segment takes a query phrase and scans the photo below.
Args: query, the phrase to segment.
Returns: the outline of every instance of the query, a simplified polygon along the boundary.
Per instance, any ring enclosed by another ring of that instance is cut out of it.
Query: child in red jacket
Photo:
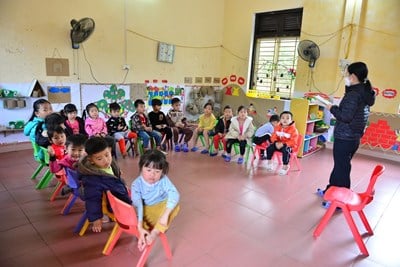
[[[282,168],[278,172],[279,175],[286,175],[289,169],[289,162],[292,150],[297,147],[298,133],[293,120],[292,121],[293,115],[290,111],[283,111],[280,115],[280,123],[274,128],[274,132],[271,137],[271,145],[267,149],[267,170],[273,171],[273,165],[271,161],[273,155],[276,150],[282,152],[282,160],[283,164]]]

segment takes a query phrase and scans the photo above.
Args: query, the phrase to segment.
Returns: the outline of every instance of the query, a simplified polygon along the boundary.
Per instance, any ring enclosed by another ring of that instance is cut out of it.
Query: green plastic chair
[[[36,189],[42,189],[48,186],[49,183],[53,177],[53,173],[50,172],[50,168],[49,170],[48,167],[43,176],[39,182],[36,186]],[[40,164],[44,166],[41,166],[39,171],[45,166],[47,167],[49,164],[49,155],[47,149],[38,145],[35,143],[36,148],[35,148],[39,155],[39,150],[44,156],[44,162],[42,159]]]

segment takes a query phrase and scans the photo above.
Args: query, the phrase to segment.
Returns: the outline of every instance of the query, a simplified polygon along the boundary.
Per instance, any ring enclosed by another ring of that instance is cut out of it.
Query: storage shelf
[[[303,157],[308,156],[322,149],[323,148],[325,147],[323,146],[318,146],[312,150],[310,150],[305,153],[303,153]]]
[[[319,119],[307,120],[307,123],[318,122],[316,121],[321,121],[324,119],[320,118]]]
[[[312,134],[314,135],[310,136],[304,138],[305,141],[308,140],[315,138],[324,134],[325,133],[314,133]]]

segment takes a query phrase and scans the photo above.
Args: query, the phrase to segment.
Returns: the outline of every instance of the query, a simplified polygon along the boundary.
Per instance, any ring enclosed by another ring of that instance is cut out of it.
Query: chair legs
[[[61,209],[61,214],[64,215],[65,215],[69,214],[70,210],[78,198],[78,196],[76,196],[76,195],[72,193],[67,200],[62,210]]]
[[[344,216],[356,242],[362,254],[366,256],[370,256],[367,249],[360,234],[356,225],[353,218],[352,219],[351,213],[345,204],[342,203],[340,204],[334,200],[322,218],[320,222],[314,231],[313,235],[316,239],[320,235],[326,226],[328,222],[336,210],[337,207],[341,208]],[[360,215],[361,219],[369,234],[373,234],[372,230],[362,210],[357,213]]]
[[[31,179],[35,179],[37,176],[45,166],[45,164],[40,162],[38,166],[34,172],[31,177]]]
[[[53,176],[54,175],[50,172],[49,168],[48,171],[47,169],[44,175],[37,185],[36,184],[36,189],[42,189],[46,187],[47,187]]]
[[[105,255],[110,255],[110,254],[115,246],[120,237],[122,233],[122,231],[118,223],[115,223],[115,224],[111,233],[107,241],[102,253]]]

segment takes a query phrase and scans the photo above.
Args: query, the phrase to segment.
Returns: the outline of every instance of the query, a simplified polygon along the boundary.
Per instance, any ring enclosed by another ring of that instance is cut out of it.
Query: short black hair
[[[47,134],[50,141],[51,141],[51,137],[52,139],[55,133],[61,134],[62,133],[66,134],[64,128],[59,125],[57,126],[56,126],[47,130]]]
[[[165,175],[168,173],[169,169],[169,164],[164,154],[158,150],[152,149],[154,150],[149,150],[144,153],[140,158],[139,163],[139,170],[141,171],[143,167],[147,167],[154,168],[160,170],[162,170],[162,174]]]
[[[136,108],[140,105],[144,105],[145,104],[143,100],[141,99],[137,99],[134,103],[134,107]]]
[[[230,105],[226,105],[223,110],[225,111],[227,109],[232,109]]]
[[[279,117],[281,118],[283,116],[281,115],[288,114],[292,117],[290,118],[293,118],[293,114],[289,111],[283,111],[280,115]]]
[[[181,102],[181,100],[179,98],[175,97],[176,98],[172,98],[171,103],[172,105],[176,103]]]
[[[278,115],[275,114],[271,116],[269,120],[269,122],[279,122],[280,119]]]
[[[238,114],[241,110],[245,109],[247,112],[247,108],[244,106],[242,105],[238,107],[237,112]]]
[[[85,144],[85,152],[86,152],[88,156],[98,153],[105,150],[105,149],[109,148],[109,145],[105,138],[95,136],[88,139]]]
[[[121,107],[118,103],[114,102],[112,103],[110,103],[109,106],[110,111],[120,111],[121,109]]]
[[[47,115],[44,121],[44,122],[46,126],[47,130],[53,129],[62,124],[64,124],[66,118],[59,113],[55,112],[56,113],[52,113],[48,115]]]
[[[67,146],[71,145],[76,147],[80,146],[84,146],[87,139],[87,137],[85,135],[81,134],[75,134],[77,135],[72,135],[68,136],[66,142],[66,146]]]
[[[151,104],[153,107],[156,106],[162,106],[162,101],[160,99],[156,98],[154,98],[153,100],[152,98]]]

